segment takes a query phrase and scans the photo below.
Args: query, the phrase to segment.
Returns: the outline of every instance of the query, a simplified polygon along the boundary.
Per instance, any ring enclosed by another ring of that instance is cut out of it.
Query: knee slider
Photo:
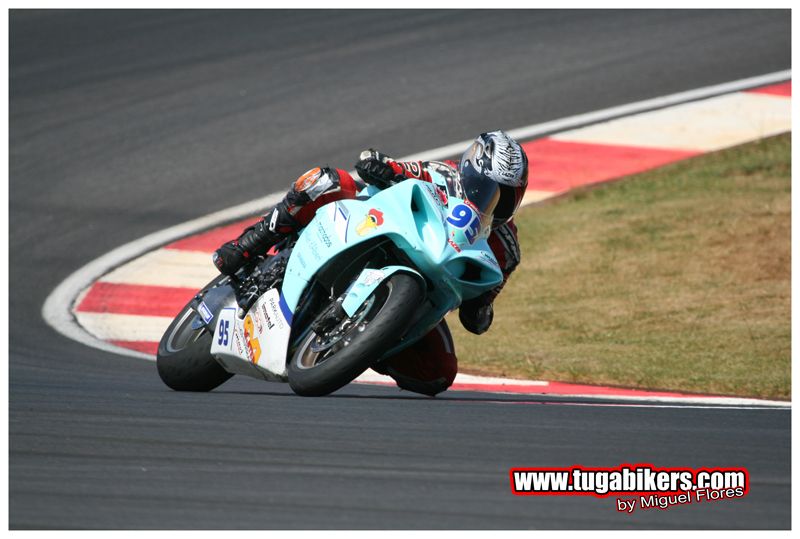
[[[296,195],[299,201],[304,198],[306,202],[315,200],[327,192],[339,188],[340,180],[338,172],[334,169],[327,167],[317,167],[308,171],[299,177],[293,186],[292,193]]]

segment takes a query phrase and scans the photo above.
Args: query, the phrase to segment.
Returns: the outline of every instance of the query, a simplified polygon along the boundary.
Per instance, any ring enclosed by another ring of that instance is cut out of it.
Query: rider
[[[492,230],[487,241],[498,261],[504,277],[503,283],[475,299],[464,301],[459,308],[459,318],[463,326],[472,333],[481,334],[487,331],[493,320],[493,302],[520,260],[520,251],[513,216],[520,204],[527,186],[528,162],[524,149],[504,131],[481,133],[465,152],[459,162],[420,161],[399,162],[373,149],[362,152],[355,168],[361,180],[383,189],[410,177],[431,182],[430,172],[434,170],[447,178],[465,183],[471,178],[494,180],[500,187],[500,197],[493,213]],[[252,257],[263,254],[287,235],[307,225],[321,206],[333,201],[355,197],[362,185],[343,169],[319,167],[308,171],[297,180],[281,202],[265,214],[259,222],[245,229],[237,239],[224,243],[213,255],[214,264],[222,274],[233,275]],[[375,367],[375,371],[390,375],[401,388],[433,396],[451,386],[457,372],[457,361],[451,336],[446,321],[442,322],[418,342]]]

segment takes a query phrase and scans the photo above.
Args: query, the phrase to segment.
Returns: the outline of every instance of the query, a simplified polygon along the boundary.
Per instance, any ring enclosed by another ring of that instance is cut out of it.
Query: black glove
[[[369,150],[361,153],[360,159],[355,166],[356,171],[361,178],[369,184],[374,185],[382,189],[389,187],[394,184],[397,176],[391,166],[387,163],[380,159],[381,154],[373,150]]]
[[[480,295],[480,297],[462,302],[459,311],[459,318],[464,328],[470,332],[477,335],[485,333],[491,325],[493,320],[493,305],[490,299]]]
[[[240,246],[237,240],[233,240],[224,244],[213,253],[212,258],[213,263],[222,274],[229,275],[234,275],[240,268],[244,266],[248,258],[246,251]]]

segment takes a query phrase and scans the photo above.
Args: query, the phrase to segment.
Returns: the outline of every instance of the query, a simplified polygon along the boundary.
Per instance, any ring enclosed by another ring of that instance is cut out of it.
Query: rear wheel
[[[373,364],[387,349],[391,347],[405,334],[411,321],[414,310],[421,303],[423,291],[417,279],[408,274],[396,273],[380,285],[352,317],[347,317],[335,327],[321,335],[311,331],[301,339],[294,352],[287,368],[289,383],[295,394],[306,396],[322,396],[337,390],[352,381]]]
[[[210,391],[228,380],[233,375],[223,369],[210,353],[213,335],[193,309],[188,304],[173,321],[160,341],[157,354],[157,368],[162,381],[173,390],[201,392]]]

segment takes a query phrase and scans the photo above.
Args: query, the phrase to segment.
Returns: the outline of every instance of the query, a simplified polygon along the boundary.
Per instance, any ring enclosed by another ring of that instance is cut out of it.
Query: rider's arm
[[[428,171],[428,161],[398,161],[387,155],[373,149],[362,151],[355,167],[358,174],[366,183],[382,188],[386,188],[405,179],[416,179],[431,182],[431,177]],[[448,160],[443,162],[454,169],[458,169],[458,162]]]
[[[431,176],[427,169],[428,161],[398,161],[387,155],[375,150],[371,149],[362,152],[355,167],[358,174],[364,181],[381,188],[386,188],[405,179],[417,179],[430,182]],[[450,161],[444,162],[457,169],[457,163]]]
[[[492,302],[505,285],[509,277],[519,264],[521,257],[521,253],[518,240],[517,228],[512,219],[506,223],[493,230],[488,239],[489,245],[498,262],[504,278],[502,283],[484,295],[487,302]]]
[[[424,181],[431,182],[431,177],[425,167],[426,163],[421,161],[395,161],[390,159],[387,163],[391,166],[394,173],[402,179],[419,179]]]
[[[462,324],[468,331],[480,335],[489,329],[493,319],[493,301],[505,285],[510,275],[518,266],[520,259],[520,251],[517,239],[517,229],[512,220],[492,231],[488,239],[489,245],[496,257],[503,275],[503,282],[491,290],[474,299],[465,301],[461,305],[459,311],[459,318]]]

